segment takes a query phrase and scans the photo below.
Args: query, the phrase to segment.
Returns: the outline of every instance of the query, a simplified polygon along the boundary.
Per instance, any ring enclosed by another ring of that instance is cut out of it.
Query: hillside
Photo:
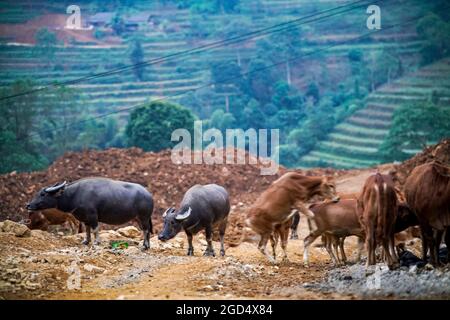
[[[352,168],[367,167],[379,164],[381,160],[378,149],[386,136],[390,128],[393,111],[402,104],[423,101],[430,98],[433,91],[437,92],[440,98],[440,103],[445,106],[450,107],[450,59],[446,59],[422,68],[413,73],[409,74],[379,88],[367,97],[364,107],[335,127],[333,131],[308,154],[300,158],[300,167],[328,166],[339,168]],[[407,150],[413,155],[420,150]]]
[[[16,79],[27,77],[35,81],[38,86],[71,80],[130,64],[128,49],[130,38],[107,37],[99,40],[88,34],[82,33],[84,37],[63,31],[64,16],[62,4],[30,5],[27,0],[4,4],[0,17],[1,28],[0,65],[2,72],[0,88],[10,84]],[[195,14],[185,9],[178,9],[172,5],[160,6],[150,1],[138,1],[137,9],[151,10],[155,20],[161,22],[158,27],[146,27],[141,31],[145,59],[150,60],[227,38],[225,27],[237,23],[243,25],[240,34],[288,21],[335,6],[347,4],[352,1],[294,1],[252,0],[242,3],[240,13],[212,15]],[[255,38],[232,46],[225,46],[206,53],[190,55],[174,61],[160,63],[147,68],[145,80],[139,82],[132,72],[125,72],[117,75],[99,78],[73,86],[81,96],[79,104],[83,110],[91,115],[120,110],[143,102],[149,99],[165,98],[179,102],[183,95],[211,82],[210,63],[236,61],[244,67],[257,56],[254,48]],[[358,19],[365,10],[361,8],[342,15],[307,24],[305,43],[301,50],[305,55],[333,46],[320,54],[326,61],[325,65],[319,68],[313,55],[296,62],[292,70],[294,86],[304,89],[309,81],[316,79],[324,86],[329,86],[348,73],[346,56],[350,49],[369,50],[374,53],[388,48],[399,53],[405,61],[405,66],[415,63],[420,42],[412,25],[381,33],[361,42],[346,44],[350,40],[365,32],[363,19]],[[47,27],[57,32],[58,36],[65,43],[56,49],[54,64],[49,65],[33,53],[33,34],[39,27]],[[420,8],[413,7],[405,13],[399,6],[391,6],[383,18],[388,23],[414,16]],[[218,108],[224,108],[227,97],[232,96],[233,92],[216,92],[212,93],[209,103],[209,113]],[[324,68],[328,68],[327,84],[320,78]],[[214,30],[206,39],[201,35],[200,30]],[[26,25],[13,25],[26,20]],[[354,20],[362,20],[356,25]],[[122,118],[128,115],[124,112]]]

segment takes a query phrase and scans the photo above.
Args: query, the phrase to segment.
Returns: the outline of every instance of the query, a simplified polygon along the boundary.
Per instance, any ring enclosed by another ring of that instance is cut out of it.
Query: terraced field
[[[237,52],[244,68],[256,54],[254,47],[255,39],[229,47],[225,46],[208,53],[196,54],[146,68],[145,81],[139,82],[131,71],[106,77],[97,78],[74,86],[85,98],[79,100],[85,111],[92,115],[124,109],[151,99],[164,98],[178,102],[184,92],[191,92],[196,88],[211,82],[209,68],[210,61],[237,61]],[[143,42],[146,61],[193,48],[202,44],[220,40],[224,36],[219,33],[228,22],[239,22],[245,19],[250,27],[249,31],[296,19],[317,10],[324,10],[351,2],[347,0],[337,1],[285,0],[251,0],[242,2],[240,13],[214,16],[197,14],[169,6],[160,6],[149,0],[141,0],[137,6],[137,10],[152,10],[159,21],[163,21],[167,28],[145,28]],[[32,79],[40,86],[71,80],[130,64],[128,49],[128,38],[124,38],[121,44],[96,45],[89,43],[79,43],[58,47],[54,60],[56,63],[49,64],[33,55],[33,48],[28,45],[17,45],[9,43],[8,39],[2,39],[0,46],[0,88],[11,84],[14,80],[26,77]],[[347,40],[364,32],[365,19],[361,20],[361,25],[354,25],[355,17],[366,13],[362,8],[335,19],[336,28],[329,28],[330,20],[312,23],[307,27],[322,31],[324,35],[311,37],[306,32],[307,44],[302,49],[305,54],[324,49],[332,44],[333,48],[322,52],[334,66],[330,70],[330,74],[342,72],[338,61],[345,61],[349,50],[357,48],[372,52],[381,50],[388,47],[401,53],[407,59],[414,58],[420,45],[413,28],[407,27],[381,34],[361,43],[345,44]],[[33,18],[29,11],[46,13],[64,12],[64,6],[60,3],[53,6],[46,4],[41,6],[21,0],[12,3],[1,0],[0,23],[19,23]],[[207,38],[193,38],[190,34],[198,22],[209,30],[218,30],[217,35],[212,35]],[[292,73],[297,75],[294,83],[300,86],[312,77],[302,73],[303,66],[309,64],[306,60],[293,67]],[[225,107],[225,96],[223,92],[214,95],[211,99],[212,109]],[[405,13],[394,10],[387,10],[386,21],[393,17],[413,15],[415,10]]]
[[[300,163],[302,167],[326,166],[342,168],[354,168],[371,166],[380,163],[378,149],[389,131],[393,111],[402,104],[423,101],[430,98],[433,91],[437,92],[442,104],[450,108],[450,59],[446,59],[423,68],[412,74],[403,77],[390,84],[384,85],[368,96],[364,108],[357,111],[347,119],[335,127],[334,131],[316,146],[313,151],[301,158]],[[406,152],[415,153],[420,150],[409,150]]]

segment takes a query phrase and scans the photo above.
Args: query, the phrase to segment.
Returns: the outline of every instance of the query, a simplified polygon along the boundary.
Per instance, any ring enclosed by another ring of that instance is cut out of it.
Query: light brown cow
[[[50,210],[45,210],[41,212],[32,212],[29,216],[30,220],[29,229],[39,229],[47,232],[49,225],[61,225],[67,222],[69,225],[73,233],[81,232],[81,224],[72,214],[52,209],[48,209]]]
[[[283,259],[287,259],[286,249],[291,217],[295,214],[294,207],[311,218],[313,216],[305,206],[304,203],[316,195],[328,198],[336,198],[335,183],[327,177],[308,177],[295,172],[289,172],[273,182],[269,188],[263,192],[249,210],[246,222],[248,226],[261,236],[258,246],[259,250],[272,262],[274,262],[273,258],[269,256],[266,246],[269,239],[275,230],[281,238],[281,244],[284,254]]]
[[[450,230],[450,167],[446,166],[438,162],[435,161],[415,167],[407,179],[404,188],[407,202],[412,211],[417,215],[422,235],[422,258],[426,260],[428,249],[430,247],[430,259],[432,264],[436,266],[439,265],[438,250],[445,229]]]
[[[398,266],[398,259],[394,245],[394,231],[397,216],[398,204],[397,197],[392,178],[388,175],[384,175],[377,173],[367,178],[357,203],[357,211],[360,222],[366,236],[367,266],[376,264],[376,259],[375,250],[381,244],[384,256],[390,269],[394,268]]]
[[[357,199],[347,199],[336,202],[327,202],[311,205],[310,210],[315,214],[313,219],[316,224],[317,229],[313,231],[304,239],[304,264],[308,265],[309,261],[308,252],[309,247],[317,237],[321,236],[327,250],[333,262],[337,265],[346,262],[346,257],[343,245],[345,238],[352,235],[356,236],[360,239],[364,239],[364,233],[362,228],[356,211]],[[359,241],[358,260],[360,259],[362,240]],[[339,249],[341,257],[339,257]]]

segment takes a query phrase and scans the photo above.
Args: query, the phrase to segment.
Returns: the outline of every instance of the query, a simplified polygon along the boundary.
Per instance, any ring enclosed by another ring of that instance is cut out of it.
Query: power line
[[[315,22],[351,11],[365,6],[370,3],[371,4],[382,2],[386,0],[378,0],[366,2],[367,0],[359,0],[352,3],[325,10],[296,19],[269,27],[253,31],[252,32],[204,45],[191,49],[171,54],[161,57],[131,65],[121,67],[100,73],[49,85],[39,88],[14,94],[8,96],[0,97],[0,101],[6,100],[21,96],[39,92],[58,87],[76,84],[82,82],[116,74],[134,69],[140,67],[166,62],[183,56],[201,53],[210,50],[237,43],[259,37],[288,30],[291,28],[297,27],[307,23]],[[323,14],[345,8],[349,8],[349,9],[336,12],[328,15],[322,16]],[[321,16],[319,18],[307,21],[303,21],[317,16]],[[353,6],[362,2],[366,3],[357,6]]]
[[[290,58],[261,68],[244,73],[238,76],[229,78],[219,82],[211,82],[207,84],[166,97],[160,98],[118,110],[113,111],[87,119],[70,123],[64,126],[36,132],[17,140],[22,140],[62,129],[65,129],[94,120],[110,116],[111,115],[120,113],[143,107],[147,104],[181,96],[186,94],[192,92],[215,85],[226,83],[243,77],[248,75],[266,70],[285,64],[285,63],[294,61],[304,57],[311,56],[324,51],[356,41],[360,40],[366,37],[379,32],[401,26],[404,26],[416,21],[424,16],[419,16],[408,20],[404,23],[400,23],[384,27],[380,30],[372,31],[339,44],[334,44],[318,50]]]

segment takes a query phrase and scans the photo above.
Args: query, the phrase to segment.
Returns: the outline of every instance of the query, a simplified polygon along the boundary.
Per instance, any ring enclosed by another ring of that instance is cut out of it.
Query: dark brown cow
[[[366,181],[357,203],[357,210],[360,221],[366,236],[367,266],[376,264],[376,258],[375,251],[377,246],[381,245],[388,265],[391,269],[398,266],[398,258],[394,246],[394,231],[398,208],[397,196],[391,176],[377,173],[368,178]]]
[[[68,223],[73,233],[81,232],[81,225],[75,217],[71,214],[60,211],[53,209],[45,210],[41,212],[31,212],[29,216],[30,220],[29,227],[31,229],[39,229],[47,232],[50,225],[61,225],[65,223]]]
[[[277,180],[273,182],[269,188],[261,194],[254,204],[249,210],[246,222],[248,226],[261,236],[258,246],[259,250],[272,262],[274,262],[273,258],[269,256],[266,246],[269,239],[275,231],[279,234],[284,255],[284,259],[287,259],[286,249],[290,224],[292,223],[291,219],[295,212],[292,208],[296,208],[301,212],[312,218],[313,214],[305,207],[304,203],[316,195],[328,198],[336,198],[335,184],[329,179],[325,177],[307,177],[295,172],[290,172],[285,174]]]
[[[435,161],[415,167],[407,179],[404,188],[407,202],[412,211],[417,215],[422,235],[422,258],[426,260],[428,249],[430,247],[430,259],[432,264],[436,266],[439,264],[438,252],[440,243],[445,229],[449,230],[450,224],[450,168],[438,162]]]

